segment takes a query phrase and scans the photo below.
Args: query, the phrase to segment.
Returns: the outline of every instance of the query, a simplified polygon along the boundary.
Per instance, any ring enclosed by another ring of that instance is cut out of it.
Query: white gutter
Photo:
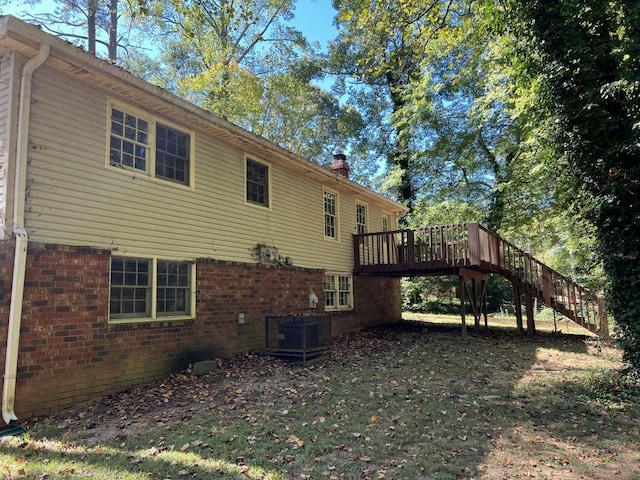
[[[49,55],[50,48],[48,44],[42,44],[38,54],[27,62],[22,71],[19,102],[15,164],[15,176],[13,188],[13,231],[15,238],[15,250],[7,340],[2,401],[2,417],[7,424],[17,420],[14,409],[21,322],[27,254],[28,236],[25,226],[25,210],[26,198],[28,141],[31,100],[32,77],[36,69],[43,64]]]

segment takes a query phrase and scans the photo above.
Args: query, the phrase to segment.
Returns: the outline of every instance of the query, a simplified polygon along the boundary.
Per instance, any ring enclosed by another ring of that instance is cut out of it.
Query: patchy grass
[[[596,338],[595,334],[577,324],[558,314],[554,321],[553,312],[544,311],[544,315],[537,314],[535,322],[536,331],[551,333],[558,333],[589,336]],[[450,325],[456,325],[461,326],[461,319],[459,315],[426,314],[411,312],[405,312],[402,319],[421,321],[432,323]],[[515,316],[503,315],[488,315],[488,328],[503,328],[512,329],[516,328],[517,322]],[[468,330],[474,329],[474,321],[473,314],[468,314],[466,318],[466,325]],[[523,319],[524,328],[526,331],[526,315]],[[484,328],[484,318],[481,318],[481,328]]]
[[[79,406],[56,415],[31,421],[26,436],[4,439],[0,447],[0,478],[69,479],[88,477],[104,479],[362,479],[501,479],[524,478],[551,479],[640,479],[640,407],[637,386],[623,384],[615,372],[620,364],[619,352],[583,336],[541,333],[532,339],[504,328],[469,334],[463,341],[458,326],[407,321],[336,339],[331,358],[304,366],[256,355],[246,355],[225,361],[217,372],[200,377],[180,373],[152,385]]]

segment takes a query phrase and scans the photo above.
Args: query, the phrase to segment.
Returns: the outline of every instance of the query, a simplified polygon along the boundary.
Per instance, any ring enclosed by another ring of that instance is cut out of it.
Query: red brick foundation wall
[[[353,311],[333,314],[332,323],[332,332],[334,336],[385,323],[393,323],[401,320],[402,310],[402,302],[399,278],[383,277],[354,276],[353,281],[355,305]]]
[[[265,342],[265,317],[275,315],[309,313],[308,298],[311,289],[319,296],[322,291],[323,272],[319,270],[261,266],[260,265],[202,260],[197,263],[197,305],[198,327],[197,343],[201,349],[213,352],[219,357],[227,357],[245,351],[257,351],[264,350]],[[236,320],[239,312],[245,313],[245,324],[240,326]]]
[[[185,368],[194,361],[230,356],[246,351],[264,351],[265,337],[265,317],[273,315],[308,313],[308,295],[313,288],[322,303],[322,271],[297,268],[273,267],[206,260],[197,260],[196,320],[173,322],[151,322],[132,324],[109,324],[108,317],[110,252],[105,250],[31,244],[28,253],[23,307],[15,409],[20,419],[55,411],[84,400],[149,382]],[[355,307],[353,311],[333,315],[332,326],[335,335],[376,324],[400,319],[400,293],[398,279],[354,277]],[[0,242],[0,365],[4,365],[13,265],[13,242]],[[245,325],[237,325],[238,312],[245,312]]]

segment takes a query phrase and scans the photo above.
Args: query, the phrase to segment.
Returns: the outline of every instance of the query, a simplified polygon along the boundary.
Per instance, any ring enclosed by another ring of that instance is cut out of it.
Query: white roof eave
[[[41,44],[46,43],[50,45],[51,51],[47,64],[69,75],[74,76],[107,92],[123,98],[171,118],[180,118],[187,126],[206,131],[242,150],[266,160],[310,175],[327,186],[338,190],[349,191],[359,197],[376,204],[390,213],[404,215],[408,210],[404,205],[389,199],[307,160],[275,144],[193,104],[157,86],[153,85],[117,66],[86,52],[82,49],[46,33],[36,26],[24,22],[12,16],[8,15],[0,18],[0,46],[18,51],[28,57],[36,56]]]

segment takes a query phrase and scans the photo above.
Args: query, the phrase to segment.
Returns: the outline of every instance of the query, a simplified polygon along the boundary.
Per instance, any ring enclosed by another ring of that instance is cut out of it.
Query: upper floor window
[[[112,107],[111,114],[111,128],[110,151],[109,157],[111,165],[124,167],[145,172],[148,170],[149,132],[149,122]]]
[[[337,239],[338,234],[337,229],[338,224],[337,209],[337,196],[335,193],[324,191],[324,233],[325,237]]]
[[[383,212],[382,217],[382,230],[385,231],[390,231],[395,229],[396,227],[395,220],[393,216]]]
[[[269,167],[266,165],[247,158],[246,163],[246,201],[252,203],[268,207],[269,205]]]
[[[157,124],[156,129],[156,176],[162,178],[184,184],[188,184],[190,141],[189,135],[161,124]]]
[[[163,123],[156,122],[153,118],[118,107],[111,106],[110,117],[109,164],[115,166],[141,173],[150,176],[189,186],[193,183],[192,176],[192,140],[190,134]]]
[[[356,206],[356,220],[357,234],[362,234],[367,233],[367,209],[366,205],[361,204],[357,203]]]

